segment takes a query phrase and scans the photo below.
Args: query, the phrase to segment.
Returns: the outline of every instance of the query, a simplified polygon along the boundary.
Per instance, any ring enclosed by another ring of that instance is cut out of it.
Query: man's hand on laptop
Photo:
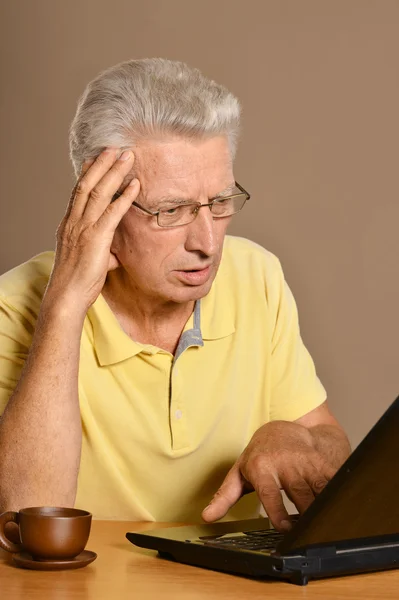
[[[231,469],[208,507],[203,511],[202,516],[205,521],[211,522],[222,518],[244,493],[256,491],[273,526],[280,531],[288,531],[291,526],[289,516],[283,502],[281,490],[285,491],[300,513],[304,512],[333,476],[338,469],[326,461],[326,456],[318,450],[314,437],[309,429],[297,423],[282,421],[274,421],[264,425],[256,431],[247,447]]]

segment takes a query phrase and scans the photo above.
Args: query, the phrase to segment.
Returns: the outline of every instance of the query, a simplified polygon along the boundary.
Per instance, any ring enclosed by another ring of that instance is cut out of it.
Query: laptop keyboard
[[[259,532],[254,531],[235,535],[237,536],[219,538],[211,540],[203,540],[204,545],[228,549],[239,549],[252,551],[256,551],[269,554],[274,551],[278,543],[282,538],[283,534],[276,532],[269,532],[257,531]]]
[[[273,529],[263,529],[224,535],[216,538],[202,538],[201,541],[204,545],[221,548],[230,549],[254,551],[267,554],[271,554],[285,535]],[[292,519],[293,524],[298,520],[299,515],[294,515]]]

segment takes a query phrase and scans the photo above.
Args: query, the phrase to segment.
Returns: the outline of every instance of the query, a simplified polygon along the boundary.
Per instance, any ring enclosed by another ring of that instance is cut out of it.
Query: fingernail
[[[288,531],[290,530],[292,526],[290,521],[286,520],[284,520],[280,522],[280,527],[285,530]]]
[[[138,179],[136,178],[134,178],[134,179],[130,181],[128,185],[132,187],[133,187],[138,183]]]
[[[132,156],[132,152],[130,151],[124,151],[119,158],[119,160],[124,161],[125,161],[129,160]]]

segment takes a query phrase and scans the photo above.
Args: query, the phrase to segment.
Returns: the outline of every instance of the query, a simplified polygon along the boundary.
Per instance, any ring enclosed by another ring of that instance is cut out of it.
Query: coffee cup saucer
[[[29,553],[25,552],[16,553],[11,556],[16,566],[23,568],[37,570],[62,570],[82,568],[93,562],[97,557],[97,553],[87,550],[85,550],[72,559],[60,560],[50,560],[42,561],[34,559]]]

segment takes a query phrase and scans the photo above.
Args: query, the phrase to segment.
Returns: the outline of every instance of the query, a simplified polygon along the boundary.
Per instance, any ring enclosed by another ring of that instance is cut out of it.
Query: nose
[[[197,252],[208,257],[213,256],[217,251],[217,240],[215,223],[209,207],[205,206],[200,208],[194,221],[193,221],[187,225],[187,236],[185,246],[186,251]]]

